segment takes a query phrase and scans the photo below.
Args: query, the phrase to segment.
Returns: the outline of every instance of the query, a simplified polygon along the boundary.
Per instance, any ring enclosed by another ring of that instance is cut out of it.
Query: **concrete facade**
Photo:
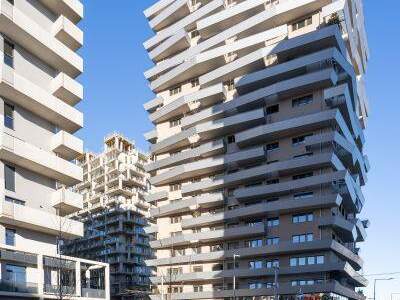
[[[144,73],[156,98],[143,104],[155,128],[144,136],[151,144],[152,161],[144,167],[149,172],[152,191],[145,199],[156,206],[150,209],[150,217],[156,222],[146,230],[154,236],[149,245],[156,251],[156,258],[146,262],[158,271],[152,278],[152,300],[177,299],[277,299],[291,300],[303,295],[308,299],[362,300],[356,289],[369,284],[361,274],[363,261],[359,255],[359,243],[365,240],[369,221],[358,219],[365,201],[361,188],[367,182],[368,160],[363,151],[365,141],[363,133],[368,118],[368,104],[364,84],[364,75],[369,55],[361,0],[196,0],[188,1],[160,0],[144,12],[155,35],[143,44],[155,65]]]
[[[151,255],[148,236],[143,229],[147,224],[147,217],[150,204],[144,200],[148,190],[148,174],[144,170],[144,166],[148,161],[148,155],[136,148],[134,143],[120,134],[111,134],[104,139],[104,150],[101,154],[86,153],[78,158],[79,165],[83,168],[84,181],[73,188],[76,192],[83,196],[83,209],[73,214],[72,219],[84,222],[84,237],[70,241],[64,246],[64,252],[68,255],[110,263],[110,275],[111,299],[140,299],[148,293],[149,287],[150,268],[145,265],[145,260],[150,259]]]
[[[82,197],[69,188],[82,181],[82,168],[74,164],[73,159],[83,151],[83,142],[72,135],[83,126],[83,114],[74,107],[83,97],[83,87],[75,78],[83,72],[83,59],[75,52],[83,45],[83,33],[77,24],[83,18],[83,4],[77,0],[40,0],[36,1],[20,0],[0,0],[0,112],[2,123],[0,142],[0,270],[0,299],[56,299],[60,289],[72,299],[109,299],[108,264],[61,256],[57,250],[63,239],[75,238],[83,235],[83,224],[65,217],[69,214],[82,209]]]

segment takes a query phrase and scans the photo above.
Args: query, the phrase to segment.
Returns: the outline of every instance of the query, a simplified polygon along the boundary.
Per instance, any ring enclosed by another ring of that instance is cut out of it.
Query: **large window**
[[[12,68],[14,68],[14,44],[7,40],[4,40],[4,63]]]
[[[309,234],[293,235],[292,238],[292,242],[295,243],[300,243],[309,242],[313,241],[313,234],[311,233],[307,233]]]
[[[292,30],[294,31],[303,28],[312,24],[312,16],[310,16],[306,18],[298,21],[292,24]]]
[[[4,126],[10,129],[14,129],[14,108],[13,106],[6,103],[4,103]]]
[[[5,239],[6,245],[11,246],[15,246],[15,235],[16,231],[13,229],[6,228],[5,235]]]
[[[279,244],[279,239],[280,241],[279,237],[271,237],[273,238],[268,238],[266,239],[266,243],[268,246],[275,245]]]
[[[17,283],[25,283],[26,281],[26,267],[7,264],[6,267],[6,280]]]
[[[312,222],[314,218],[314,217],[313,213],[308,213],[310,214],[305,214],[293,215],[292,219],[293,223],[297,223]]]
[[[7,165],[4,165],[5,181],[5,189],[9,191],[14,191],[15,193],[15,168],[11,166]]]
[[[258,240],[251,240],[246,242],[246,246],[249,248],[253,248],[262,247],[262,240],[260,239],[256,239]]]
[[[262,261],[250,261],[249,264],[249,269],[261,269],[262,267]]]

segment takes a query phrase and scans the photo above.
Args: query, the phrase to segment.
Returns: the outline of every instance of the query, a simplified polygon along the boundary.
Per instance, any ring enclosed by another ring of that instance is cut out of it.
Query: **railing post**
[[[38,279],[37,283],[38,285],[38,293],[39,295],[43,295],[44,293],[44,283],[45,285],[44,276],[43,257],[42,253],[41,255],[40,253],[37,258]]]
[[[75,282],[76,280],[75,287],[76,291],[75,292],[76,296],[79,297],[81,296],[82,289],[81,288],[81,263],[80,261],[76,261],[75,274]]]

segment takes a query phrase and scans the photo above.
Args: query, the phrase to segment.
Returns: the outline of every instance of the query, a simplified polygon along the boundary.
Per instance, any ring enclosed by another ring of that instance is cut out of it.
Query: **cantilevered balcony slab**
[[[243,130],[264,122],[265,118],[263,108],[235,115],[215,121],[211,121],[200,124],[169,137],[151,146],[151,152],[154,154],[164,153],[175,149],[197,143],[200,141],[206,141],[211,139],[215,139],[219,137],[238,130]]]
[[[196,254],[147,260],[146,263],[149,266],[159,266],[183,264],[202,263],[207,263],[229,259],[233,258],[233,254],[238,254],[242,258],[262,258],[266,255],[274,256],[275,255],[292,255],[316,252],[317,251],[332,250],[342,258],[350,263],[356,270],[360,270],[363,265],[363,260],[356,254],[341,244],[334,240],[327,239],[329,240],[316,240],[302,244],[295,244],[291,242],[287,242],[283,241],[276,245],[266,246],[254,248],[242,248],[231,250],[218,251],[207,253]]]
[[[357,231],[356,227],[354,223],[349,221],[342,217],[338,216],[330,216],[328,217],[323,217],[318,219],[319,226],[322,227],[330,227],[334,229],[338,234],[340,234],[341,239],[345,242],[355,242],[357,239]]]
[[[177,0],[169,6],[163,10],[156,16],[149,21],[150,27],[155,31],[159,31],[164,28],[169,26],[174,23],[186,17],[190,14],[190,9],[188,0]]]
[[[185,114],[190,111],[201,108],[210,106],[225,99],[226,99],[226,90],[222,83],[220,83],[213,86],[208,87],[187,95],[181,97],[166,105],[161,107],[154,112],[150,116],[150,120],[156,124],[170,119],[177,116]]]
[[[26,15],[15,6],[11,5],[7,0],[0,0],[0,25],[2,29],[2,32],[19,45],[31,51],[36,56],[54,68],[63,72],[74,78],[83,72],[83,59],[77,54],[53,36],[53,35],[31,19],[30,16]],[[62,2],[64,1],[54,0],[57,2]]]
[[[64,216],[74,213],[83,209],[83,195],[76,193],[64,188],[61,188],[52,195],[52,206],[57,210],[59,215]]]
[[[157,142],[158,134],[156,129],[154,129],[144,134],[145,139],[149,142],[153,144]]]
[[[172,4],[175,0],[159,0],[161,1],[156,1],[152,6],[148,8],[144,11],[144,15],[150,20],[157,16],[159,14],[167,7]]]
[[[209,157],[223,153],[225,149],[224,141],[221,139],[205,143],[195,148],[185,151],[180,152],[172,156],[156,161],[150,163],[145,166],[145,170],[148,172],[168,167],[172,167],[179,164],[185,163],[196,160],[196,159]]]
[[[38,0],[54,12],[58,14],[63,15],[70,19],[72,22],[76,23],[80,21],[83,17],[84,11],[83,4],[78,0]]]
[[[179,32],[165,40],[165,41],[149,52],[149,56],[153,61],[157,62],[167,58],[176,53],[178,53],[190,47],[191,43],[191,39],[188,33],[182,28]],[[184,0],[185,3],[188,0]]]
[[[264,160],[266,154],[262,146],[255,148],[221,156],[212,157],[199,160],[172,168],[170,170],[150,178],[150,183],[155,186],[170,184],[172,182],[181,181],[192,177],[201,176],[223,170],[229,165],[240,165],[253,163],[259,161]]]
[[[173,245],[174,246],[178,246],[189,245],[195,243],[206,243],[215,241],[237,239],[243,237],[250,237],[255,235],[259,235],[265,232],[265,229],[263,224],[259,225],[253,226],[247,226],[232,228],[223,229],[212,231],[203,232],[190,234],[185,234],[177,236],[166,238],[162,238],[158,240],[154,241],[150,241],[150,246],[154,249],[158,249],[169,248]]]
[[[336,72],[330,68],[315,72],[314,72],[278,82],[269,86],[254,91],[235,98],[231,101],[215,105],[212,107],[204,109],[193,115],[182,118],[182,127],[185,128],[209,120],[215,120],[223,117],[232,111],[246,111],[253,108],[268,105],[273,102],[275,103],[278,99],[305,93],[316,88],[322,88],[329,87],[336,83],[338,79]]]
[[[8,66],[3,64],[0,70],[0,95],[7,98],[12,99],[14,103],[32,112],[56,125],[60,128],[70,132],[74,132],[83,126],[83,114],[74,108],[49,93],[49,92],[34,84],[20,74],[16,73],[13,69]]]
[[[224,0],[214,0],[195,11],[172,25],[160,31],[154,36],[148,40],[144,43],[144,47],[149,51],[158,45],[166,39],[171,36],[177,32],[181,29],[189,27],[194,24],[200,19],[212,13],[222,9],[224,4]]]
[[[83,86],[78,82],[67,75],[63,73],[59,73],[52,81],[51,85],[51,89],[52,95],[60,99],[66,103],[72,106],[76,105],[79,102],[83,99]]]
[[[4,224],[15,226],[37,231],[48,234],[55,235],[53,236],[59,235],[61,228],[62,237],[74,239],[83,236],[83,223],[55,215],[55,214],[26,206],[16,204],[4,201],[1,202],[0,221]]]
[[[162,97],[157,97],[143,104],[144,109],[150,113],[152,113],[156,111],[157,109],[158,108],[163,106],[164,100]]]
[[[51,146],[52,151],[56,153],[61,157],[69,161],[75,158],[79,155],[83,153],[83,141],[80,139],[64,131],[60,131],[52,137]]]
[[[153,202],[160,200],[164,200],[168,198],[168,194],[169,195],[167,191],[162,191],[160,192],[150,192],[149,194],[145,195],[145,201],[150,203]]]
[[[206,192],[237,185],[240,184],[250,183],[259,180],[264,180],[272,176],[277,176],[281,175],[292,174],[296,172],[310,170],[321,167],[328,166],[335,168],[337,170],[343,170],[343,167],[334,153],[324,153],[311,156],[287,160],[263,165],[239,171],[235,173],[224,175],[214,179],[205,179],[199,182],[188,184],[182,186],[182,195],[189,195],[201,192]]]
[[[214,225],[223,222],[227,222],[235,220],[244,220],[250,217],[261,217],[269,213],[278,214],[292,213],[301,212],[305,210],[310,210],[318,208],[325,208],[338,207],[342,202],[341,196],[337,194],[326,195],[328,196],[311,197],[300,201],[296,200],[284,200],[268,203],[262,203],[248,206],[220,213],[212,214],[206,214],[195,218],[183,219],[181,224],[183,229],[190,229],[198,227]]]
[[[54,36],[71,50],[75,51],[83,46],[83,31],[67,18],[62,15],[60,15],[53,25],[52,29]]]
[[[150,209],[150,217],[163,217],[171,215],[175,215],[181,213],[189,212],[195,210],[199,208],[209,208],[213,207],[218,206],[224,203],[224,197],[223,193],[212,193],[208,194],[204,194],[197,196],[184,198],[179,201],[162,206],[156,207]]]
[[[68,161],[61,158],[50,152],[41,149],[15,137],[3,132],[1,139],[0,158],[4,160],[32,171],[57,180],[67,185],[73,185],[82,181],[83,175],[82,168]]]

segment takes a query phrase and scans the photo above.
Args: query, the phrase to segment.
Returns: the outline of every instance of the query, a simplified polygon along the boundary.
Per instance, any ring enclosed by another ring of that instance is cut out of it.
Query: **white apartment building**
[[[301,299],[360,300],[365,298],[356,291],[369,283],[361,274],[363,263],[359,243],[364,241],[369,222],[359,217],[365,201],[361,187],[366,183],[369,163],[363,151],[365,139],[363,133],[368,115],[368,106],[364,83],[364,76],[369,56],[364,20],[362,0],[159,0],[144,12],[155,34],[143,44],[154,64],[145,74],[156,97],[144,105],[154,126],[145,136],[151,144],[152,162],[146,166],[154,190],[146,200],[157,205],[149,212],[157,224],[147,229],[158,237],[149,244],[156,252],[156,258],[146,262],[157,269],[157,274],[151,278],[154,300],[215,299],[277,299],[290,300]]]
[[[71,191],[69,187],[82,181],[82,168],[73,163],[74,158],[83,152],[83,142],[72,135],[83,126],[83,114],[74,107],[83,97],[83,87],[76,79],[83,71],[83,60],[76,52],[83,44],[83,31],[76,25],[83,18],[83,4],[77,0],[0,0],[0,107],[2,126],[0,141],[0,277],[0,299],[57,299],[60,290],[71,299],[109,299],[108,264],[62,256],[58,252],[58,246],[63,238],[74,238],[83,236],[83,224],[64,217],[83,208],[82,196]]]

